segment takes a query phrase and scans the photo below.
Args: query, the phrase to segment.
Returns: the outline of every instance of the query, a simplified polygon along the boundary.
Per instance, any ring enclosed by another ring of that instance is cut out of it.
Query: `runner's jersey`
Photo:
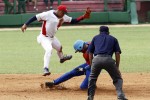
[[[55,10],[49,10],[51,11],[44,12],[36,15],[37,20],[39,21],[43,21],[41,32],[41,34],[46,35],[44,36],[54,37],[58,29],[58,27],[60,23],[59,21],[61,20],[59,19],[58,19],[54,13]],[[63,18],[63,22],[61,22],[62,23],[66,22],[70,23],[72,19],[73,18],[66,15],[64,15]]]
[[[83,54],[84,60],[85,58],[86,63],[90,65],[89,55],[88,52],[88,48]],[[91,42],[86,42],[86,44],[90,45]],[[88,47],[89,47],[89,46],[88,45]]]

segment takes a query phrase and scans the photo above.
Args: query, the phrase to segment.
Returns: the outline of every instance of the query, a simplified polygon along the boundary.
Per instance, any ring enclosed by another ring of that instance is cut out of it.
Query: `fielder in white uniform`
[[[73,24],[80,22],[82,20],[90,17],[90,14],[91,12],[89,8],[87,8],[87,10],[85,14],[75,19],[71,19],[73,18],[66,15],[67,11],[67,10],[66,6],[62,5],[61,5],[59,6],[58,6],[57,10],[52,10],[38,14],[27,21],[21,28],[22,31],[24,32],[26,30],[27,26],[28,25],[34,21],[41,21],[43,22],[41,31],[38,37],[37,38],[38,43],[40,43],[44,49],[45,50],[44,59],[44,72],[43,76],[46,76],[51,74],[49,70],[49,65],[50,59],[52,52],[52,48],[54,48],[57,52],[58,56],[60,59],[60,63],[62,63],[67,60],[70,60],[72,57],[72,55],[68,55],[64,56],[62,50],[62,46],[60,42],[55,36],[56,33],[59,27],[65,22]]]

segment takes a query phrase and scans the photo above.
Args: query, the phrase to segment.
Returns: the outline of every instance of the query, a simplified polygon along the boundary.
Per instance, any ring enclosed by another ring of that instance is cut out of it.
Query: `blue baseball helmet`
[[[78,41],[75,41],[74,45],[75,53],[79,51],[80,53],[82,50],[85,42],[81,40],[76,40]]]

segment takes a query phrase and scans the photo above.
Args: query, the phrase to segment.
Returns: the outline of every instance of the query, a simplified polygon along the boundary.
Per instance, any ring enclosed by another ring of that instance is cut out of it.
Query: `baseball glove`
[[[83,14],[84,19],[89,19],[90,17],[91,11],[90,7],[87,7],[87,9],[84,15]]]

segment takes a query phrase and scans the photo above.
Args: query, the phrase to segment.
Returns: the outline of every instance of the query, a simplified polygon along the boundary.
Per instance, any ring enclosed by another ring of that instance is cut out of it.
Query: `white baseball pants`
[[[55,37],[52,38],[44,36],[45,35],[41,34],[37,37],[37,42],[41,44],[41,45],[44,49],[45,50],[44,59],[44,66],[42,67],[46,68],[50,68],[49,67],[50,58],[52,54],[52,49],[54,48],[57,52],[60,59],[63,55],[61,51],[60,53],[61,49],[61,46],[62,48],[60,41]]]

